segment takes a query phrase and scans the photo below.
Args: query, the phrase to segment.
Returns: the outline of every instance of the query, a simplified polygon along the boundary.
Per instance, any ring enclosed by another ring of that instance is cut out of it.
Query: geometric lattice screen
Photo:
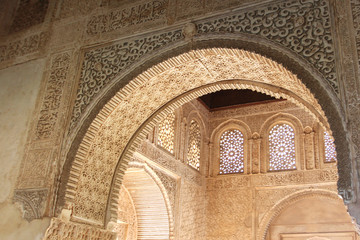
[[[242,132],[236,129],[232,129],[224,132],[220,138],[220,169],[219,173],[222,174],[236,173],[240,173],[244,172],[244,140]]]
[[[171,113],[166,116],[166,117],[159,125],[158,140],[157,144],[168,151],[173,154],[174,152],[175,131],[175,113]]]
[[[325,162],[335,162],[337,158],[337,156],[334,141],[328,133],[327,131],[324,132],[324,136],[325,154]]]
[[[269,140],[269,171],[289,170],[296,169],[295,150],[295,134],[293,129],[290,125],[286,124],[278,124],[273,127],[270,131],[268,140]]]
[[[187,164],[194,168],[198,170],[200,169],[200,157],[201,137],[200,127],[199,125],[196,121],[192,120],[190,123],[189,132],[188,142],[187,157]]]

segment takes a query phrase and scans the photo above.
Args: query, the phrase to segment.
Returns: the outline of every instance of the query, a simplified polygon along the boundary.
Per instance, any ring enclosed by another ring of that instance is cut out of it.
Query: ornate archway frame
[[[258,230],[256,236],[256,240],[264,240],[267,232],[270,225],[274,219],[281,214],[282,210],[290,206],[296,202],[303,199],[315,197],[328,199],[333,200],[339,202],[339,204],[343,204],[343,199],[335,192],[329,190],[319,189],[307,189],[305,190],[301,190],[291,194],[278,201],[263,217],[260,222]],[[355,231],[355,225],[354,228]]]
[[[249,89],[267,94],[277,98],[282,97],[295,103],[311,113],[329,130],[329,127],[325,115],[317,101],[296,76],[279,64],[261,55],[238,49],[212,48],[208,49],[193,50],[169,59],[156,65],[139,75],[118,92],[112,98],[100,111],[87,130],[78,148],[66,183],[65,207],[72,208],[74,218],[85,219],[89,223],[94,223],[102,225],[111,219],[111,211],[108,206],[113,206],[125,170],[132,153],[147,133],[156,125],[158,121],[168,113],[185,103],[204,94],[225,89]],[[94,163],[90,159],[99,156],[108,157],[105,173],[113,176],[112,180],[107,175],[104,186],[99,185],[99,177],[95,176],[84,175],[84,170]],[[91,211],[88,206],[80,206],[79,202],[86,202],[89,198],[84,190],[90,186],[99,192],[108,192],[111,186],[110,195],[93,202]],[[127,111],[136,105],[142,107],[143,102],[150,102],[154,105],[138,109],[136,113]],[[157,94],[147,95],[148,91],[156,91],[163,94]],[[133,118],[135,114],[143,117],[141,119]],[[169,78],[174,82],[169,86]],[[189,79],[185,83],[184,79]],[[138,102],[133,100],[138,98]]]

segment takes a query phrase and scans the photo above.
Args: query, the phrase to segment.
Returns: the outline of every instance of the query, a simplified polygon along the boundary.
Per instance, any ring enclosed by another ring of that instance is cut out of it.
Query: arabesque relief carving
[[[116,75],[146,54],[162,47],[170,43],[183,38],[181,30],[177,30],[169,32],[157,34],[155,35],[134,40],[118,43],[110,46],[89,51],[85,53],[85,58],[82,67],[79,86],[73,112],[73,115],[71,123],[71,128],[73,128],[77,120],[85,108],[102,88],[113,81]]]
[[[30,149],[26,154],[21,166],[17,186],[18,189],[34,188],[39,187],[46,187],[48,183],[47,182],[47,175],[50,169],[50,161],[52,154],[52,148],[46,148],[44,149]]]
[[[20,206],[21,209],[23,214],[23,218],[24,218],[29,221],[40,218],[43,216],[45,209],[48,191],[47,189],[25,189],[23,190],[15,190],[14,194],[13,201]]]
[[[57,218],[52,218],[50,225],[45,234],[43,240],[75,240],[73,239],[80,240],[96,239],[109,240],[116,240],[116,233],[105,230],[91,226],[70,222],[66,222]]]
[[[54,129],[57,121],[59,121],[59,110],[64,89],[64,85],[68,75],[70,60],[70,54],[66,52],[66,53],[59,54],[54,57],[51,62],[51,67],[50,71],[49,78],[46,84],[45,95],[43,99],[38,122],[36,128],[36,132],[35,134],[37,139],[45,139],[50,138],[53,133],[54,135]]]
[[[41,33],[34,34],[29,36],[22,39],[15,40],[6,44],[4,44],[0,45],[0,64],[5,61],[11,60],[15,58],[40,51],[46,44],[48,40],[48,33],[44,32],[39,32]]]
[[[197,22],[197,34],[202,35],[212,33],[241,33],[257,35],[284,46],[305,59],[316,68],[317,68],[332,87],[336,93],[339,93],[338,85],[335,72],[335,63],[334,50],[331,32],[328,1],[324,0],[318,0],[306,1],[298,0],[296,1],[287,1],[283,3],[274,4],[255,10],[239,13],[226,17],[219,17]],[[154,50],[176,41],[183,40],[182,29],[172,31],[122,42],[91,50],[86,51],[80,78],[80,83],[74,108],[70,131],[74,127],[81,116],[86,107],[92,100],[105,86],[114,81],[115,76],[125,68],[137,61],[140,57]],[[106,25],[111,25],[111,18],[105,18]],[[91,28],[103,29],[100,22],[100,27],[96,26]]]
[[[87,25],[87,32],[89,35],[93,35],[101,33],[111,32],[129,26],[136,25],[166,17],[166,12],[168,5],[168,0],[157,0],[144,3],[128,8],[124,8],[109,12],[105,14],[93,16],[89,21]]]
[[[198,34],[217,32],[232,33],[242,33],[258,35],[275,42],[293,51],[304,58],[323,74],[336,93],[339,93],[338,84],[335,71],[335,61],[333,41],[331,36],[330,13],[328,1],[324,0],[318,0],[308,1],[299,0],[295,1],[287,1],[254,10],[219,18],[213,20],[202,22],[198,24]]]

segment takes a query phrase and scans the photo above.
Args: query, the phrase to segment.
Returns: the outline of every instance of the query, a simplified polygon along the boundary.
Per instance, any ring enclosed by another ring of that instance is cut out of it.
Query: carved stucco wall
[[[103,220],[106,199],[95,198],[86,193],[92,188],[96,191],[108,191],[113,169],[125,145],[137,128],[138,124],[142,122],[160,105],[164,104],[177,95],[205,84],[220,81],[224,79],[251,79],[260,84],[265,83],[266,88],[262,86],[250,86],[248,80],[242,83],[238,81],[227,83],[217,86],[209,86],[207,90],[201,89],[194,95],[188,95],[189,100],[197,96],[224,88],[248,88],[258,91],[262,91],[277,97],[281,96],[297,103],[304,104],[309,108],[313,106],[318,110],[311,111],[327,127],[326,121],[316,101],[296,77],[282,68],[269,68],[274,62],[261,57],[255,54],[248,54],[248,52],[223,49],[216,49],[212,50],[203,50],[173,58],[169,63],[187,60],[185,65],[178,65],[165,70],[161,75],[156,75],[144,83],[142,79],[148,74],[153,74],[167,64],[159,65],[157,70],[152,70],[139,77],[136,85],[140,85],[141,91],[133,91],[131,95],[121,96],[132,88],[119,92],[119,97],[113,99],[120,104],[111,112],[111,116],[101,125],[96,124],[84,139],[84,143],[80,146],[82,154],[77,154],[74,164],[80,166],[72,170],[71,182],[77,187],[76,191],[68,191],[65,197],[69,204],[74,206],[74,215],[82,216],[87,215],[98,222]],[[288,88],[302,98],[292,96],[290,91],[285,94],[274,89],[266,83],[270,83],[279,87],[284,86],[283,81],[287,81]],[[110,102],[102,114],[106,116],[109,109],[116,105]],[[177,82],[184,78],[190,80],[182,83],[182,88],[178,88]],[[77,202],[92,202],[92,209],[84,204],[78,205]],[[94,161],[98,162],[91,167],[91,171],[85,171]],[[107,178],[104,185],[95,184],[97,180],[103,182]],[[103,159],[107,163],[104,167],[98,159]],[[88,157],[82,153],[90,151]],[[311,105],[302,100],[307,98]],[[181,100],[174,103],[181,106]],[[120,164],[119,172],[120,176],[122,171]],[[253,64],[256,60],[264,61]],[[228,53],[228,57],[220,56]],[[137,142],[142,138],[140,134]],[[89,146],[86,142],[93,143]],[[99,171],[94,167],[99,166]],[[130,107],[133,103],[135,107]],[[130,109],[135,110],[130,113]]]
[[[120,71],[122,67],[126,67],[120,64],[120,68],[115,67],[115,70],[107,71],[105,67],[113,66],[113,60],[115,63],[121,59],[116,57],[117,52],[120,53],[124,46],[130,46],[129,49],[133,49],[132,44],[136,44],[143,43],[145,47],[142,53],[146,53],[149,50],[146,50],[149,42],[151,44],[151,39],[145,38],[139,41],[135,40],[134,43],[128,42],[112,45],[108,47],[92,50],[84,55],[85,59],[82,71],[80,77],[80,86],[82,86],[82,81],[87,84],[90,81],[95,81],[93,85],[98,87],[92,89],[96,92],[89,91],[90,95],[86,95],[82,90],[81,91],[82,87],[78,91],[78,99],[75,105],[75,109],[80,109],[79,111],[75,110],[77,117],[82,112],[81,108],[84,108],[91,98],[91,97],[95,95],[97,91],[100,91],[102,85],[107,83],[106,82],[111,80],[111,76],[115,75],[117,71]],[[326,58],[328,63],[332,66],[331,64],[334,61],[332,57],[327,57],[333,52],[333,48],[331,46],[331,35],[330,28],[326,23],[324,26],[320,23],[313,24],[319,26],[323,26],[323,33],[326,37],[315,40],[320,43],[319,51],[325,50],[324,55],[320,56],[322,62]],[[176,41],[176,37],[182,38],[182,36],[179,32],[175,33],[176,32],[169,34],[169,36],[166,40],[158,42],[153,46],[150,44],[150,48],[158,48],[164,44],[168,41],[172,42],[171,37],[174,36]],[[319,8],[319,12],[324,14],[323,18],[326,20],[327,15],[326,13],[329,9],[327,4],[323,2],[315,2]],[[99,58],[95,58],[97,53],[98,55],[107,53],[114,57],[110,62],[106,60],[105,64],[101,62]],[[323,72],[319,71],[324,75],[329,74],[334,71],[334,67],[327,67],[327,69],[333,69],[328,71],[323,70]],[[347,189],[349,188],[349,182],[345,180],[346,181],[341,181],[342,185]],[[312,55],[303,57],[309,62],[315,62],[315,60],[311,60]],[[226,32],[226,28],[220,26],[219,32]],[[340,93],[337,89],[336,85],[332,84],[335,92]],[[344,164],[344,169],[349,169],[349,165]],[[161,38],[167,35],[161,34],[156,36]],[[84,107],[77,108],[78,102]],[[334,74],[332,74],[332,77],[328,77],[328,79],[334,79]],[[280,9],[286,6],[276,6]],[[352,196],[345,196],[350,200]],[[323,85],[326,89],[326,84],[322,82]],[[127,54],[121,55],[119,56],[123,57],[127,55]],[[137,56],[133,56],[136,58],[130,58],[136,60]],[[270,39],[271,40],[276,42],[276,39]],[[214,30],[210,30],[216,32],[216,26]],[[94,66],[94,68],[89,68],[89,66]],[[340,153],[340,158],[341,160],[341,155],[345,155]],[[199,22],[198,26],[202,26]],[[100,79],[105,79],[105,82],[103,81]],[[341,127],[342,123],[337,127]],[[310,17],[311,21],[310,22],[314,20]],[[93,76],[89,79],[88,76]],[[294,52],[296,48],[292,49]],[[317,20],[321,21],[322,18]],[[322,42],[326,40],[326,43]],[[291,49],[291,46],[287,47]],[[316,56],[319,57],[318,53]],[[208,29],[213,29],[212,27]],[[202,29],[203,27],[198,28]],[[239,31],[241,32],[241,28]],[[88,80],[81,80],[86,79]],[[276,32],[278,31],[274,30]],[[304,40],[306,42],[308,41]],[[86,60],[89,59],[89,61]],[[343,163],[343,161],[340,162]],[[346,170],[343,171],[346,172]]]
[[[190,48],[202,48],[212,46],[229,46],[249,49],[266,55],[283,64],[298,76],[313,92],[327,114],[338,146],[345,152],[339,152],[339,160],[340,177],[339,187],[344,197],[350,201],[353,197],[351,188],[356,188],[356,178],[353,178],[353,187],[350,183],[351,177],[350,163],[355,167],[355,158],[359,161],[358,139],[359,119],[359,87],[356,79],[358,73],[356,61],[355,34],[352,28],[352,8],[356,28],[357,10],[357,1],[351,3],[356,7],[351,8],[349,0],[339,5],[336,0],[322,1],[290,1],[266,3],[259,1],[210,0],[196,1],[117,1],[113,0],[73,1],[44,1],[45,5],[37,4],[41,1],[32,1],[31,15],[24,15],[24,9],[9,3],[3,5],[8,10],[14,9],[14,14],[2,14],[2,24],[1,33],[11,32],[12,18],[22,19],[34,15],[30,23],[19,24],[15,33],[1,36],[0,53],[0,68],[6,68],[13,65],[44,57],[47,62],[38,102],[29,135],[17,189],[19,193],[23,190],[25,195],[29,188],[49,191],[48,198],[38,205],[50,210],[45,212],[46,216],[54,214],[54,197],[57,193],[57,180],[61,173],[68,179],[71,164],[67,163],[63,172],[62,167],[69,151],[68,159],[73,159],[81,139],[89,125],[103,105],[122,87],[143,70],[167,58],[186,51]],[[43,168],[55,166],[51,171],[35,171],[30,175],[26,170],[33,162]],[[56,66],[51,63],[64,54],[68,54],[67,63]],[[190,18],[197,25],[188,27],[183,36],[181,32],[185,20]],[[351,130],[345,138],[344,129],[344,122],[338,115],[348,116],[347,128]],[[347,140],[351,140],[350,158],[347,154]],[[104,60],[99,53],[109,53],[109,61]],[[41,133],[44,138],[39,139],[36,132]],[[117,75],[108,70],[115,68]],[[34,161],[37,154],[42,157]],[[52,134],[46,133],[40,129],[45,129]],[[74,184],[67,189],[74,190]],[[93,84],[85,84],[88,79]],[[70,120],[73,128],[68,128]],[[71,112],[77,119],[71,118]],[[89,96],[86,93],[89,86]],[[63,196],[62,189],[59,196]]]

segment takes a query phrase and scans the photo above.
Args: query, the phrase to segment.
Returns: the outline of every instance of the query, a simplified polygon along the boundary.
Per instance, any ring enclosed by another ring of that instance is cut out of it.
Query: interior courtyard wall
[[[204,14],[210,14],[215,10],[251,5],[248,1],[238,2],[229,0],[224,2],[198,2],[198,8],[193,8],[193,2],[181,2],[181,7],[174,2],[163,1],[170,4],[165,15],[159,7],[156,11],[151,10],[155,17],[145,21],[141,21],[133,24],[121,19],[122,25],[106,22],[105,25],[101,24],[101,19],[107,19],[111,12],[120,12],[130,2],[102,1],[81,1],[77,2],[71,1],[43,1],[50,2],[48,12],[38,11],[33,12],[41,12],[42,16],[38,16],[26,26],[29,27],[17,32],[10,30],[11,34],[4,33],[2,38],[0,63],[3,68],[29,61],[28,64],[37,63],[34,59],[40,58],[46,55],[49,68],[52,57],[45,53],[59,53],[65,50],[71,50],[69,54],[70,60],[77,59],[71,64],[62,64],[58,67],[46,70],[50,77],[43,81],[47,81],[53,76],[59,77],[60,81],[65,77],[57,75],[59,67],[66,74],[65,78],[75,86],[77,77],[73,68],[81,67],[77,58],[81,59],[79,49],[84,46],[92,46],[92,44],[105,43],[132,33],[138,33],[147,29],[156,29],[166,26],[174,21],[180,23],[184,20]],[[356,74],[353,70],[354,50],[351,43],[353,35],[348,23],[351,19],[350,9],[347,1],[344,8],[332,1],[339,17],[339,36],[345,36],[336,40],[339,41],[338,51],[343,51],[344,56],[340,54],[340,60],[345,59],[341,72],[344,74],[344,85],[348,88],[343,91],[350,95],[344,105],[348,101],[350,108],[348,112],[352,123],[349,128],[355,133],[359,130],[357,119],[359,109],[358,105],[359,101],[358,94],[355,90],[359,88],[354,85]],[[68,89],[55,95],[57,100],[59,95],[62,96],[61,103],[64,108],[57,117],[64,120],[61,124],[56,122],[56,131],[50,127],[50,131],[62,134],[66,133],[66,126],[70,120],[71,103],[75,99],[68,94],[73,90],[70,85],[70,90]],[[60,146],[59,142],[50,151],[48,146],[53,143],[53,139],[58,137],[52,136],[48,142],[42,140],[44,154],[34,163],[45,164],[54,164],[59,172],[62,172],[56,156],[54,148],[59,152]],[[39,111],[46,111],[46,105],[39,104],[35,113],[30,118],[37,124]],[[48,181],[50,186],[59,175],[58,173],[48,175],[39,181]],[[49,199],[43,201],[37,207],[41,207],[44,203],[51,202],[56,186],[51,186],[50,190]],[[351,150],[354,155],[360,153],[356,148],[358,134],[351,134],[355,147]],[[17,18],[33,16],[28,12],[22,8],[22,12],[15,14]],[[7,29],[11,28],[10,14],[4,15],[7,20],[1,22],[8,24]],[[32,178],[23,178],[22,182],[26,184]],[[43,184],[26,187],[44,188]],[[46,92],[45,83],[39,91]],[[52,209],[52,202],[46,209]],[[49,113],[53,114],[57,112],[52,109]],[[354,7],[354,17],[358,16]],[[12,2],[10,9],[15,9]],[[50,120],[50,126],[55,123]],[[52,215],[50,210],[46,215]],[[31,218],[36,217],[32,212]],[[338,126],[331,126],[336,130]],[[346,98],[344,93],[341,98]],[[143,3],[138,1],[134,4]],[[40,107],[45,105],[45,109]]]
[[[256,139],[263,139],[267,138],[267,133],[260,133],[264,125],[270,119],[273,125],[276,120],[275,116],[287,114],[299,120],[298,126],[296,146],[305,140],[305,127],[310,127],[313,132],[314,143],[311,147],[313,156],[320,150],[318,146],[319,138],[315,136],[323,131],[315,118],[289,101],[279,101],[263,104],[253,105],[210,112],[209,125],[209,130],[214,137],[220,137],[214,133],[222,130],[218,127],[226,123],[238,121],[246,125],[250,136],[245,137],[244,152],[248,153],[245,159],[251,166],[245,168],[244,173],[218,175],[218,168],[215,172],[210,170],[211,177],[207,178],[207,190],[206,194],[207,204],[207,239],[257,239],[259,228],[265,216],[275,204],[285,199],[290,195],[308,189],[325,189],[336,193],[337,172],[335,163],[318,164],[314,161],[321,161],[318,155],[312,158],[314,168],[307,170],[308,163],[305,167],[305,156],[300,154],[296,156],[296,162],[303,162],[297,170],[265,172],[261,173],[253,167],[252,162],[259,156],[266,157],[251,149],[254,143],[253,136],[257,136]],[[210,167],[215,168],[219,163],[217,152],[219,148],[215,138],[211,138],[213,149]],[[303,146],[297,150],[304,152]],[[261,145],[267,144],[265,141],[261,141]]]

